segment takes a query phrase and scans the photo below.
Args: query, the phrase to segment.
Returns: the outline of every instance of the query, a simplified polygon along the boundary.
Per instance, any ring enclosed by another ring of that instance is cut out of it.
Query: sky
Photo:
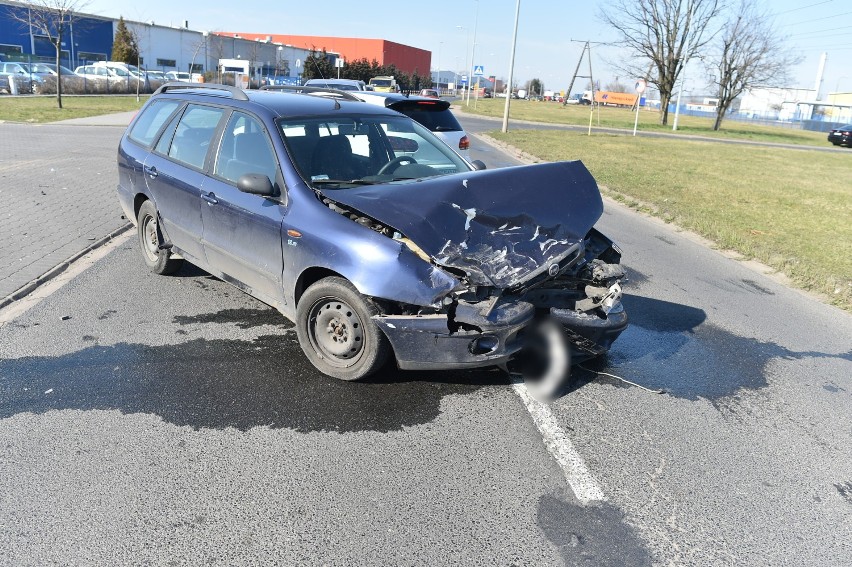
[[[82,11],[88,13],[177,26],[187,19],[191,29],[203,31],[228,31],[375,38],[385,39],[432,51],[432,70],[460,71],[471,66],[470,54],[475,35],[475,64],[484,66],[485,74],[508,78],[516,0],[431,0],[425,3],[392,3],[385,0],[324,0],[320,2],[244,0],[238,2],[221,0],[90,0]],[[554,0],[521,0],[514,78],[520,85],[533,78],[540,78],[548,89],[566,90],[581,54],[584,40],[605,43],[592,48],[592,72],[602,86],[618,78],[623,83],[632,85],[635,79],[620,76],[615,63],[624,56],[620,48],[608,44],[619,38],[599,17],[597,11],[608,6],[607,2]],[[802,62],[790,69],[788,87],[814,88],[821,52],[828,54],[821,91],[822,96],[837,90],[852,92],[852,1],[842,0],[763,0],[787,44],[802,57]],[[686,69],[685,92],[698,95],[711,92],[704,68],[695,62]],[[581,74],[587,74],[588,62],[584,59]]]

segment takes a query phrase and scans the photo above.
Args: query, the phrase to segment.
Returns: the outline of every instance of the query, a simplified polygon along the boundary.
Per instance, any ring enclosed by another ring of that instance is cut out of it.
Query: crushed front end
[[[373,295],[380,312],[374,319],[391,342],[401,369],[437,369],[505,366],[524,349],[535,324],[550,321],[562,326],[574,362],[604,354],[627,325],[627,316],[621,303],[621,252],[614,243],[594,228],[604,209],[595,180],[580,162],[563,162],[422,179],[413,188],[405,185],[357,188],[323,193],[325,203],[333,210],[400,243],[438,271],[455,279],[459,284],[432,305],[412,305]]]

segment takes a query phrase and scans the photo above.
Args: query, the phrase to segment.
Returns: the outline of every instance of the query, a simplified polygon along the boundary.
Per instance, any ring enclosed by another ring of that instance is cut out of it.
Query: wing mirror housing
[[[488,169],[484,162],[480,160],[472,160],[474,161],[470,162],[473,167],[476,171],[480,171]]]
[[[242,192],[264,196],[274,196],[275,190],[273,185],[268,176],[263,174],[249,173],[241,176],[237,182],[237,188]]]

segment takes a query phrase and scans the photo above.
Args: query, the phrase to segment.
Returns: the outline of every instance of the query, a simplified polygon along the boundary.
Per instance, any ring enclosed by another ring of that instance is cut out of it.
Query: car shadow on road
[[[346,382],[324,376],[306,361],[293,332],[260,336],[254,340],[196,339],[173,345],[156,346],[122,343],[109,346],[91,346],[66,355],[51,357],[31,357],[0,361],[0,420],[25,412],[40,414],[56,410],[118,410],[125,414],[140,413],[158,415],[165,421],[183,427],[222,429],[230,427],[245,431],[254,427],[287,428],[299,431],[391,431],[429,422],[441,414],[441,399],[448,395],[470,395],[490,386],[504,388],[509,381],[503,373],[491,370],[437,373],[403,372],[389,366],[366,382]]]
[[[600,374],[607,373],[622,377],[634,383],[653,390],[661,390],[668,395],[689,400],[707,399],[715,403],[748,390],[758,390],[768,386],[769,363],[775,359],[800,360],[811,358],[826,358],[852,360],[852,350],[845,353],[830,353],[814,351],[794,351],[775,343],[737,334],[713,324],[702,309],[639,295],[625,295],[622,301],[630,317],[630,325],[605,357],[586,362],[575,370],[570,391],[575,390],[592,381],[603,381],[617,386],[631,387],[628,383]]]

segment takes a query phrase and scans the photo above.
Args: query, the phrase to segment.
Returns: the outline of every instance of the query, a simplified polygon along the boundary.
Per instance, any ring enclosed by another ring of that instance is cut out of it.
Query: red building
[[[232,36],[236,35],[246,39],[268,41],[311,50],[339,53],[347,61],[365,59],[369,62],[375,60],[381,65],[392,64],[402,71],[408,74],[417,74],[421,76],[429,76],[431,72],[431,52],[421,49],[381,39],[345,38],[334,37],[252,33],[242,32],[220,32],[220,35]]]

